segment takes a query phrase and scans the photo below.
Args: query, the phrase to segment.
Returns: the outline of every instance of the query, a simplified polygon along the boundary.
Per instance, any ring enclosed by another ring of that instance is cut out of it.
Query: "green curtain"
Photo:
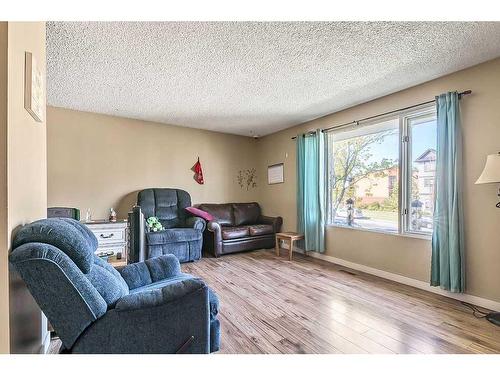
[[[325,232],[325,192],[326,188],[325,177],[325,135],[321,130],[317,130],[314,134],[303,134],[297,136],[297,203],[298,231],[304,234],[305,238],[303,242],[304,250],[309,251],[313,251],[324,252],[325,246],[324,234]]]
[[[432,241],[431,286],[439,286],[443,289],[458,293],[464,291],[465,284],[464,265],[464,244],[461,175],[462,163],[462,141],[459,111],[459,98],[457,92],[449,92],[436,97],[437,107],[437,145],[436,168],[434,226]]]

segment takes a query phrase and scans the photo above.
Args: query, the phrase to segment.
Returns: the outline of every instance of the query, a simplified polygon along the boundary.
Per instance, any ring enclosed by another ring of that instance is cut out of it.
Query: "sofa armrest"
[[[282,217],[278,216],[279,217],[275,217],[265,216],[261,215],[260,217],[259,215],[258,223],[270,225],[272,225],[274,229],[275,233],[276,233],[280,232],[282,225],[283,222]]]
[[[217,221],[208,221],[207,224],[207,229],[214,234],[214,240],[215,242],[219,242],[222,241],[221,226]]]
[[[116,311],[127,311],[157,307],[180,299],[183,297],[200,289],[207,288],[204,282],[199,279],[187,279],[166,286],[162,288],[127,295],[118,300],[115,306]]]
[[[216,221],[207,221],[207,229],[204,234],[204,240],[207,244],[207,249],[211,250],[215,258],[222,254],[222,239],[221,224]]]
[[[179,260],[172,254],[168,254],[146,260],[147,261],[127,265],[121,269],[119,271],[129,287],[129,289],[133,289],[153,283],[162,280],[174,277],[180,274],[181,272]]]
[[[203,232],[205,230],[206,224],[205,220],[199,217],[193,216],[191,216],[187,218],[185,222],[185,227],[197,229]]]

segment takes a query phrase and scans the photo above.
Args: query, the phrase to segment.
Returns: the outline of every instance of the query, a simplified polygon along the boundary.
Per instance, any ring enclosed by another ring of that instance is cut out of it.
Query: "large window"
[[[328,133],[329,191],[329,222],[334,225],[392,233],[410,233],[427,235],[432,233],[432,214],[434,207],[434,193],[436,130],[435,111],[434,107],[427,107],[420,110],[377,119],[371,122]]]

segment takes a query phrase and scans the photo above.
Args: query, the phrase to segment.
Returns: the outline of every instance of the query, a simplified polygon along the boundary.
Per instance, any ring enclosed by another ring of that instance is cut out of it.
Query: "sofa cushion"
[[[202,231],[190,228],[176,228],[174,229],[168,229],[158,232],[150,232],[146,233],[146,236],[148,245],[159,245],[167,243],[184,242],[194,241],[202,239]]]
[[[234,203],[232,204],[234,216],[234,225],[237,226],[245,225],[256,224],[261,213],[259,204],[255,202],[249,203]]]
[[[230,226],[234,225],[233,208],[232,204],[201,204],[198,208],[212,215],[214,219],[213,220],[218,222],[219,224],[223,226],[227,225]]]
[[[256,236],[274,233],[274,229],[272,225],[264,224],[258,224],[256,225],[252,225],[248,227],[250,236]]]
[[[171,254],[167,254],[156,258],[144,260],[149,272],[152,282],[163,280],[167,278],[175,276],[181,273],[180,265],[178,260],[175,256]]]
[[[247,227],[222,227],[221,234],[222,232],[222,238],[225,240],[235,239],[249,236],[249,228]]]

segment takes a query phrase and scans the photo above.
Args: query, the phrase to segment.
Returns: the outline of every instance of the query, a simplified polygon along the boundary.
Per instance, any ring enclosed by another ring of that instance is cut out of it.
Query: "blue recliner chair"
[[[193,217],[186,212],[185,208],[191,206],[191,196],[185,191],[180,189],[164,188],[152,188],[142,190],[138,193],[137,204],[129,215],[131,243],[130,260],[136,262],[167,254],[174,254],[182,263],[201,259],[202,250],[203,234],[206,224],[204,220],[198,217]],[[152,216],[157,217],[166,230],[157,232],[148,231],[146,220]]]
[[[119,271],[93,253],[97,247],[97,239],[87,227],[73,219],[54,218],[37,221],[23,227],[16,233],[12,244],[13,250],[9,257],[10,263],[17,269],[33,296],[61,339],[64,352],[81,353],[207,353],[219,350],[220,324],[217,318],[218,308],[217,296],[199,279],[181,272],[179,262],[174,255],[166,255],[126,266]]]

